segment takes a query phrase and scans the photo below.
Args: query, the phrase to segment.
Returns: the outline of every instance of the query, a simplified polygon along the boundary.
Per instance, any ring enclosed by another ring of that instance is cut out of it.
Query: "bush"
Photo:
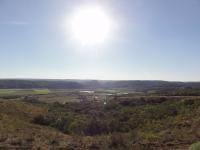
[[[106,122],[100,121],[94,118],[90,120],[87,124],[86,128],[84,132],[86,135],[95,135],[99,134],[108,133],[109,131],[109,130],[108,126]]]
[[[72,122],[69,126],[69,132],[81,135],[85,133],[84,132],[86,128],[86,123],[82,121],[78,120],[76,120]]]
[[[200,150],[200,142],[199,142],[192,144],[189,148],[189,150]]]
[[[69,119],[66,117],[63,117],[54,119],[56,121],[50,124],[52,125],[52,126],[60,130],[65,133],[69,132],[68,131],[68,128],[70,123]]]
[[[51,121],[51,119],[46,116],[41,115],[37,115],[39,116],[34,117],[32,122],[37,124],[44,125],[50,125]]]
[[[109,147],[112,148],[116,148],[114,149],[122,147],[125,148],[127,144],[126,141],[128,139],[124,139],[126,138],[121,135],[123,134],[117,133],[113,133],[110,138],[110,142]]]
[[[121,124],[119,121],[120,120],[114,119],[113,119],[109,122],[108,127],[109,125],[109,130],[112,134],[112,132],[117,132],[121,131],[121,127],[122,129]]]
[[[148,121],[150,119],[155,120],[159,120],[164,119],[170,117],[174,117],[178,115],[178,110],[177,105],[173,104],[163,104],[160,106],[150,106],[146,108],[145,112],[144,117],[147,117]]]

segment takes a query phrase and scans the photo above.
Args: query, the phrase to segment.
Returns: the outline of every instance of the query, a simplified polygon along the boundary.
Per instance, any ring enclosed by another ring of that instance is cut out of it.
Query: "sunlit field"
[[[48,94],[50,91],[47,89],[0,89],[0,96],[10,96],[14,95],[12,96],[23,95],[28,95],[32,94],[30,95],[37,94]]]

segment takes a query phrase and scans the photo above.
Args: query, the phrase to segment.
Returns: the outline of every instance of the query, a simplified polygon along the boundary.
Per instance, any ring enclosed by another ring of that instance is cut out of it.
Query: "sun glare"
[[[71,28],[74,38],[79,41],[82,45],[94,45],[98,44],[103,43],[110,33],[111,25],[111,21],[107,14],[99,7],[95,6],[86,6],[88,7],[83,7],[76,11],[73,15],[71,19]]]

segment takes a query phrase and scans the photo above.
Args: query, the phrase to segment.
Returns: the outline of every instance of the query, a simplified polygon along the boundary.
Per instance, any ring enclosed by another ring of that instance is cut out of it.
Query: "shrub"
[[[199,142],[192,144],[189,148],[189,150],[200,150],[200,142]]]
[[[46,117],[48,116],[39,115],[35,117],[34,117],[32,122],[37,124],[44,125],[50,125],[51,121],[50,118]]]
[[[90,120],[87,124],[86,128],[84,132],[86,135],[95,135],[99,134],[108,133],[109,129],[107,123],[102,121],[97,120],[97,119],[94,118]]]
[[[112,132],[116,132],[121,130],[121,125],[119,121],[120,120],[114,119],[113,119],[109,122],[108,127],[109,125],[109,130],[112,134]]]
[[[126,140],[125,137],[121,136],[123,135],[119,133],[113,133],[110,138],[110,140],[109,147],[112,148],[116,148],[114,149],[118,148],[123,147],[125,148],[127,144],[126,143],[127,138]]]
[[[144,115],[144,117],[147,117],[147,119],[151,119],[158,120],[164,119],[170,117],[176,117],[174,116],[178,115],[178,110],[177,105],[173,104],[163,104],[159,106],[150,106],[146,108]]]
[[[56,128],[60,130],[65,133],[69,132],[68,131],[68,127],[70,123],[69,119],[66,117],[63,117],[55,119],[55,123],[54,121],[51,125]]]
[[[186,106],[190,106],[194,105],[195,101],[194,103],[194,100],[189,100],[191,99],[187,100],[184,100],[184,105]]]
[[[84,133],[86,126],[86,124],[82,121],[78,120],[74,120],[69,126],[69,132],[81,135]]]

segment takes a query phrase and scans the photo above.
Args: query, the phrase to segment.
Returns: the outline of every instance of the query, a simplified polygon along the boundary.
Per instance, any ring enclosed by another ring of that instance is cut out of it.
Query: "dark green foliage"
[[[92,118],[88,123],[86,127],[85,133],[86,135],[90,135],[105,134],[109,132],[109,130],[106,122],[97,120],[96,118]]]
[[[35,117],[34,118],[32,122],[37,124],[44,125],[50,125],[50,124],[52,121],[52,119],[46,116],[40,115],[39,115]]]
[[[86,129],[86,123],[83,121],[79,120],[75,120],[69,125],[69,129],[68,130],[72,133],[80,135],[84,135],[84,133]]]
[[[189,150],[200,150],[200,142],[199,142],[192,144],[189,148]]]
[[[127,145],[127,141],[129,141],[125,138],[127,137],[123,137],[122,134],[118,133],[113,133],[110,138],[110,142],[109,147],[112,148],[116,149],[121,148],[126,149]]]
[[[68,133],[68,129],[70,122],[70,117],[64,116],[59,118],[53,118],[55,119],[51,120],[55,122],[51,122],[51,126],[55,127],[56,128],[57,128],[65,133]]]
[[[146,108],[145,112],[144,117],[150,120],[159,120],[164,119],[168,117],[172,117],[176,116],[178,112],[177,108],[178,106],[176,105],[172,105],[174,104],[170,105],[164,104],[160,106],[155,107],[157,106],[150,106]]]

